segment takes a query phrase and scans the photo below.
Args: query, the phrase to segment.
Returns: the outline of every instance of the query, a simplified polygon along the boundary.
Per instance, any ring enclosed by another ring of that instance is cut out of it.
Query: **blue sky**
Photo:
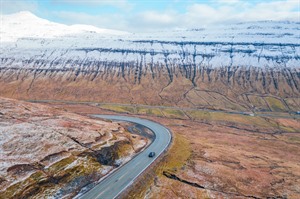
[[[84,24],[93,25],[102,28],[106,28],[138,32],[148,31],[162,29],[197,28],[206,26],[238,22],[243,21],[270,20],[287,20],[300,21],[300,0],[200,0],[104,0],[0,0],[0,10],[1,14],[9,14],[21,11],[29,11],[40,17],[56,22],[67,24]]]

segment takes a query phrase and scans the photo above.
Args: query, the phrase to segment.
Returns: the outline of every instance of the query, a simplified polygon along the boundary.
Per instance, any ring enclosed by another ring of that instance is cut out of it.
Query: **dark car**
[[[149,157],[151,158],[155,156],[155,152],[150,152],[148,156]]]

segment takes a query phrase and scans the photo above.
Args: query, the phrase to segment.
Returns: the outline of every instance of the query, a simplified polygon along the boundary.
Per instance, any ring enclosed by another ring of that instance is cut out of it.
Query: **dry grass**
[[[173,142],[171,147],[166,157],[161,163],[162,165],[156,170],[158,171],[157,173],[158,175],[162,174],[162,171],[165,170],[170,170],[175,171],[181,169],[187,162],[191,154],[191,150],[189,141],[183,136],[177,133],[173,135],[174,142]]]
[[[161,109],[155,108],[147,108],[137,107],[137,113],[140,114],[144,114],[153,116],[157,116],[162,117],[163,115],[161,111],[159,110]]]
[[[273,111],[277,112],[288,111],[284,104],[281,102],[282,101],[272,97],[265,97],[265,99],[269,106],[272,110]]]
[[[173,132],[175,137],[167,155],[145,172],[134,185],[132,190],[125,198],[207,198],[219,193],[212,193],[166,177],[161,173],[164,171],[169,171],[177,176],[190,182],[194,182],[209,188],[218,185],[218,190],[228,192],[246,193],[250,195],[267,196],[272,194],[271,189],[277,189],[279,194],[283,193],[285,190],[289,190],[291,199],[296,194],[291,186],[299,183],[296,177],[299,171],[297,164],[297,160],[299,148],[299,135],[293,132],[299,131],[299,120],[286,118],[275,118],[230,114],[222,112],[211,112],[196,110],[186,112],[196,120],[208,120],[208,124],[197,121],[168,119],[169,115],[160,118],[146,117],[149,107],[139,110],[139,114],[143,114],[145,118],[149,118],[159,122],[169,127]],[[283,174],[285,179],[280,185],[271,185],[277,179],[281,179]],[[255,130],[259,130],[260,133],[253,133],[246,129]],[[267,132],[278,132],[279,134],[271,135]],[[172,114],[179,116],[180,113],[171,111]],[[272,115],[277,115],[282,114],[273,112]],[[237,189],[230,190],[233,186]],[[262,185],[267,188],[261,189]],[[251,186],[251,190],[247,189]]]
[[[100,106],[101,108],[117,112],[124,113],[135,113],[135,111],[134,107],[130,106],[122,105],[111,105],[105,104]]]
[[[134,190],[133,188],[126,197],[127,198],[137,199],[142,198],[146,195],[149,187],[154,184],[154,178],[158,178],[162,177],[162,173],[167,170],[175,172],[176,171],[184,168],[184,167],[191,155],[191,150],[189,141],[183,136],[177,133],[176,133],[174,134],[173,135],[173,142],[166,156],[149,172],[144,174],[141,180],[139,181],[140,183],[134,186]],[[176,181],[173,182],[176,183]]]
[[[167,118],[178,119],[188,119],[184,113],[182,111],[174,109],[169,109],[166,108],[162,109],[162,111]]]
[[[186,112],[189,116],[195,120],[211,121],[222,122],[220,121],[249,125],[253,125],[261,127],[271,127],[275,125],[273,124],[261,117],[255,116],[251,116],[243,115],[233,114],[218,112],[211,112],[196,110],[198,111],[186,111]]]
[[[256,109],[266,111],[270,111],[270,110],[264,99],[262,97],[254,95],[248,95],[248,99],[249,99],[251,103]]]
[[[299,102],[299,99],[295,98],[287,98],[283,100],[288,104],[288,105],[290,109],[296,111],[300,110],[300,107],[299,109],[300,105],[297,103],[297,99]]]
[[[270,118],[266,119],[263,117],[257,116],[253,116],[237,114],[233,114],[222,112],[211,112],[200,110],[189,110],[184,112],[180,110],[168,108],[150,108],[136,107],[125,105],[101,105],[101,108],[121,113],[127,113],[144,115],[153,116],[163,117],[173,119],[189,119],[189,117],[197,121],[204,121],[208,122],[212,121],[217,122],[227,122],[244,125],[252,126],[256,126],[264,128],[278,128],[281,130],[288,132],[293,132],[296,131],[292,128],[287,127],[283,125],[279,125],[276,121]],[[271,97],[267,97],[269,103],[274,105],[272,107],[278,107],[281,109],[285,108],[281,101]],[[272,115],[276,114],[278,116],[289,116],[289,113],[279,112],[264,112],[261,114],[268,114]],[[279,110],[278,108],[273,110]],[[256,99],[261,99],[260,97]]]

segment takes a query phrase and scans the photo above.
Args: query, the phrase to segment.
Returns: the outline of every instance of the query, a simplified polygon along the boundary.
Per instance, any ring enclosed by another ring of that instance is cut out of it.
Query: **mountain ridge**
[[[100,34],[117,35],[129,34],[128,32],[115,30],[106,29],[98,28],[93,26],[80,24],[68,25],[52,22],[48,20],[40,18],[28,11],[23,11],[8,15],[0,15],[1,21],[1,26],[2,26],[0,35],[2,42],[15,42],[19,39],[28,37],[29,38],[55,38],[60,37],[66,35],[74,34],[78,34],[86,32],[92,32]]]
[[[270,95],[283,101],[287,98],[300,98],[300,46],[299,42],[300,24],[296,22],[248,22],[215,29],[180,30],[165,32],[115,35],[109,34],[103,34],[92,31],[64,35],[51,38],[41,38],[37,36],[19,38],[14,42],[3,42],[0,51],[1,55],[0,64],[0,94],[7,97],[26,99],[46,99],[90,101],[179,106],[223,108],[221,106],[210,105],[213,98],[219,99],[225,108],[232,100],[236,105],[230,105],[231,109],[250,109],[254,106],[261,106],[258,102],[248,99],[247,95]],[[1,31],[1,38],[12,33]],[[298,103],[293,100],[291,107],[296,107]],[[215,96],[210,96],[209,92],[213,92]],[[11,29],[18,29],[12,25]]]

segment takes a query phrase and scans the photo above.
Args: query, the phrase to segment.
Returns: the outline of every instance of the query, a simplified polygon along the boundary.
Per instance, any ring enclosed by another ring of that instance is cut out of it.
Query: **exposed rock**
[[[1,45],[0,74],[0,92],[2,96],[20,99],[41,100],[45,99],[52,100],[91,101],[117,103],[128,103],[177,106],[185,107],[242,110],[249,109],[270,110],[272,106],[268,107],[262,100],[257,101],[253,95],[272,96],[282,101],[286,107],[285,112],[299,106],[300,88],[300,73],[299,23],[286,21],[280,22],[268,21],[243,23],[230,25],[216,29],[201,30],[197,29],[143,34],[110,35],[93,32],[83,32],[66,35],[56,36],[57,32],[64,33],[66,27],[33,17],[26,14],[26,22],[19,15],[4,17],[2,26],[6,27],[1,34],[5,42]],[[41,33],[35,30],[29,39],[27,35],[30,31],[25,24],[33,21],[40,25]]]
[[[136,135],[135,142],[132,142],[131,134],[124,129],[120,124],[93,119],[83,116],[42,105],[3,98],[0,98],[0,182],[1,186],[0,193],[0,198],[24,198],[33,197],[42,198],[52,196],[56,198],[60,198],[67,195],[70,197],[75,195],[79,192],[81,188],[100,179],[116,166],[124,163],[129,160],[135,153],[134,147],[145,147],[147,143],[141,136]]]

